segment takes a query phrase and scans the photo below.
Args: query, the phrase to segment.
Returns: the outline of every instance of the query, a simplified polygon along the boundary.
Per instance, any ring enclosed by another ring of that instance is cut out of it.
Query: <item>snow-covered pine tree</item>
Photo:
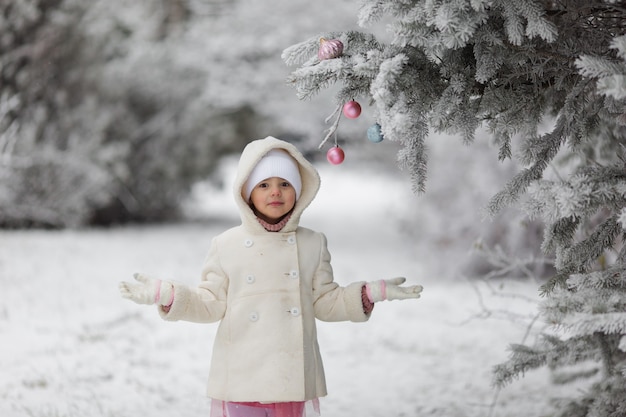
[[[385,44],[372,35],[357,31],[325,33],[286,49],[282,55],[287,65],[299,65],[290,78],[300,98],[306,99],[332,83],[338,83],[337,104],[357,98],[372,101],[384,138],[402,143],[398,162],[411,173],[415,190],[425,192],[427,163],[426,144],[429,129],[460,134],[465,142],[471,143],[478,127],[486,127],[499,147],[499,159],[512,158],[515,144],[517,157],[524,167],[487,205],[492,214],[526,196],[529,214],[546,220],[543,250],[556,256],[557,274],[540,288],[545,297],[542,307],[543,316],[558,332],[544,335],[534,347],[513,345],[511,359],[495,368],[494,381],[500,387],[530,369],[544,366],[567,371],[569,366],[587,361],[598,368],[561,378],[592,377],[589,388],[559,410],[566,416],[626,416],[626,155],[626,6],[621,2],[609,0],[514,1],[502,0],[365,0],[357,17],[364,28],[385,16],[392,40]],[[344,45],[342,56],[320,61],[316,55],[320,37],[340,39]],[[547,167],[555,166],[556,179],[550,179]]]

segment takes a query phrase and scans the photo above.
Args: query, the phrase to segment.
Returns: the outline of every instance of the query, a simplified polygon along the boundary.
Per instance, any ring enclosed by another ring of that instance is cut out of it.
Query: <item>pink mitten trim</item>
[[[165,307],[171,307],[172,303],[173,305],[175,290],[173,285],[172,288],[170,299],[168,303]]]
[[[158,280],[158,282],[155,296],[154,301],[155,305],[156,304],[158,303],[160,299],[161,281],[162,280]]]
[[[361,296],[364,314],[369,315],[373,310],[375,304],[370,300],[367,294],[367,285],[362,286],[362,292]]]
[[[371,303],[375,303],[374,302],[371,292],[371,289],[369,284],[366,284],[365,286],[365,290],[367,297]]]

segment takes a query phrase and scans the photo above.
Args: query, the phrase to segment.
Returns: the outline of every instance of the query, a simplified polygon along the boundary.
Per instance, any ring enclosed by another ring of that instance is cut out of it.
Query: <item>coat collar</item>
[[[242,191],[249,174],[263,156],[272,149],[282,149],[288,152],[298,164],[302,181],[302,189],[300,197],[297,201],[290,219],[281,230],[281,232],[292,232],[297,229],[301,215],[314,199],[320,187],[320,178],[318,172],[293,144],[268,136],[268,137],[250,142],[244,149],[241,155],[233,188],[234,199],[239,209],[243,226],[252,233],[263,233],[267,232],[258,221],[254,213],[242,196]]]

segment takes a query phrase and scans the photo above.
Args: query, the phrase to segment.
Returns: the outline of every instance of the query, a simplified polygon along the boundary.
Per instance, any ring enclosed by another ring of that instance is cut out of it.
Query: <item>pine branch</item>
[[[571,274],[575,273],[572,267],[572,270],[564,269],[559,271],[553,276],[544,284],[539,287],[540,296],[545,297],[550,296],[553,291],[558,288],[565,288],[567,280]]]
[[[560,256],[561,258],[557,263],[558,272],[550,280],[540,287],[540,291],[543,297],[549,295],[555,288],[559,287],[564,288],[567,280],[571,274],[578,274],[587,272],[594,262],[601,256],[605,249],[612,247],[614,240],[622,231],[617,221],[617,216],[612,216],[596,228],[592,234],[586,239],[569,247],[563,248]]]
[[[581,55],[575,62],[576,66],[578,67],[581,74],[586,77],[594,78],[610,76],[614,74],[622,73],[624,69],[620,63],[612,62],[602,58],[586,55]]]
[[[509,347],[511,354],[508,360],[494,367],[492,384],[498,388],[502,388],[529,371],[547,366],[553,369],[580,363],[594,358],[598,353],[593,339],[588,336],[570,338],[565,342],[556,337],[544,333],[533,348],[525,345],[514,344]]]
[[[510,359],[503,363],[496,365],[493,369],[493,377],[492,384],[499,389],[504,387],[527,372],[528,371],[542,367],[547,363],[547,356],[544,352],[518,344],[512,344],[509,348],[511,351]]]
[[[492,197],[487,206],[487,211],[490,215],[494,215],[506,206],[509,206],[516,202],[532,182],[540,179],[545,169],[545,164],[538,162],[536,164],[529,168],[523,170],[507,183],[504,188],[493,197]]]
[[[542,245],[542,253],[550,253],[564,247],[568,247],[573,241],[575,233],[580,224],[580,217],[567,217],[559,219],[548,226],[544,231],[544,239]]]
[[[622,227],[618,224],[616,216],[612,216],[599,225],[588,238],[564,250],[562,262],[563,267],[574,270],[579,273],[587,271],[591,266],[603,253],[608,248],[612,247],[616,237],[622,232]]]
[[[594,289],[598,290],[603,289],[611,290],[611,294],[618,290],[626,290],[626,266],[622,263],[612,266],[602,271],[596,271],[585,274],[574,274],[569,278],[568,283],[571,286],[577,289]]]
[[[614,312],[610,313],[596,314],[575,313],[569,314],[564,319],[560,326],[570,334],[576,336],[593,336],[599,334],[607,335],[626,334],[626,313],[622,312]]]
[[[534,164],[535,166],[542,167],[541,174],[556,155],[564,142],[567,134],[569,122],[574,117],[568,112],[561,112],[552,131],[537,137],[529,137],[524,142],[520,157],[522,163],[527,164]]]

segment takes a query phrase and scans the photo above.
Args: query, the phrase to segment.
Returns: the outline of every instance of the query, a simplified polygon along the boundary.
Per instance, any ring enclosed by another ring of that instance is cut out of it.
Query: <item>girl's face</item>
[[[296,201],[296,192],[293,186],[287,181],[278,177],[272,177],[259,182],[253,189],[250,196],[250,200],[260,218],[271,224],[277,223],[284,216],[292,210]]]

